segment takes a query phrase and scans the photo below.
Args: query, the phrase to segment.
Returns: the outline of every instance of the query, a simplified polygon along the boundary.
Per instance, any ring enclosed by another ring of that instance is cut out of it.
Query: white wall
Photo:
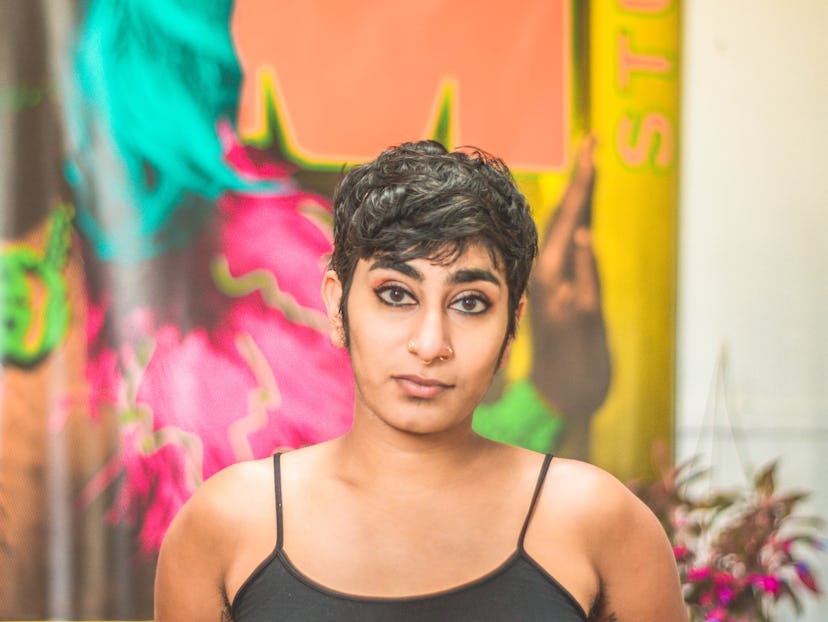
[[[740,460],[754,467],[779,457],[782,485],[815,490],[809,509],[828,518],[828,0],[685,0],[683,7],[683,71],[677,389],[677,448],[679,460],[700,452],[711,458],[719,484],[740,480]],[[714,392],[717,360],[723,346],[727,350],[726,388]],[[828,621],[828,597],[810,607],[803,621]],[[821,583],[828,592],[828,555],[824,553],[819,564]],[[727,431],[728,413],[736,435]]]

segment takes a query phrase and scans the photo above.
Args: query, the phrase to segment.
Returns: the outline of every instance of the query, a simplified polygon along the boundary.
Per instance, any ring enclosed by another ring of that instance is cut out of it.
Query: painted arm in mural
[[[600,285],[591,236],[591,212],[595,174],[593,155],[595,141],[590,137],[581,148],[570,183],[548,226],[530,286],[530,298],[534,357],[531,378],[537,389],[566,419],[566,430],[561,453],[571,457],[588,458],[589,425],[592,415],[605,399],[610,383],[611,367],[601,303]]]

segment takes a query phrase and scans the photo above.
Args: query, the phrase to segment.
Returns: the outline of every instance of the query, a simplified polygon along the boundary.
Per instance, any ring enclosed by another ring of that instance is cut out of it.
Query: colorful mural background
[[[330,246],[330,192],[343,167],[372,157],[387,145],[431,136],[450,146],[476,144],[506,159],[535,210],[544,243],[531,286],[530,309],[508,368],[474,416],[477,430],[501,439],[594,461],[624,479],[649,474],[652,443],[671,443],[676,187],[678,6],[667,0],[631,0],[606,3],[524,0],[497,7],[462,1],[401,6],[378,1],[277,3],[249,0],[203,2],[197,10],[182,0],[66,3],[19,1],[0,4],[0,88],[0,183],[2,238],[0,249],[0,618],[149,619],[154,555],[170,519],[199,483],[227,464],[322,440],[347,429],[352,392],[346,353],[329,345],[318,286]]]

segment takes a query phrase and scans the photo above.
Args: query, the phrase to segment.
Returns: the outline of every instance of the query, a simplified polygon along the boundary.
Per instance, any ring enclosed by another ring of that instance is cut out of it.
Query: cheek
[[[463,361],[464,366],[470,373],[490,376],[497,370],[501,351],[505,337],[505,329],[498,326],[498,330],[492,330],[484,337],[474,331],[462,331],[462,344],[458,344],[464,351]]]
[[[354,373],[367,377],[388,363],[394,357],[399,339],[398,331],[370,313],[363,310],[355,316],[352,313],[349,325],[349,351],[354,369]]]

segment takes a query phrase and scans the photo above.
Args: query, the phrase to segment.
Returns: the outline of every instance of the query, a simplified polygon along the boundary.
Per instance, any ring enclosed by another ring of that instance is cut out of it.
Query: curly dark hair
[[[347,344],[348,330],[346,303],[358,259],[383,257],[400,263],[421,257],[445,265],[460,257],[469,244],[482,243],[489,252],[494,265],[505,272],[509,294],[509,320],[507,336],[514,336],[518,304],[525,290],[532,265],[538,251],[537,231],[526,200],[517,188],[508,167],[499,159],[479,149],[449,152],[437,141],[406,142],[383,152],[374,161],[351,168],[337,185],[333,200],[334,222],[334,249],[329,264],[342,283],[343,293],[340,307]]]

